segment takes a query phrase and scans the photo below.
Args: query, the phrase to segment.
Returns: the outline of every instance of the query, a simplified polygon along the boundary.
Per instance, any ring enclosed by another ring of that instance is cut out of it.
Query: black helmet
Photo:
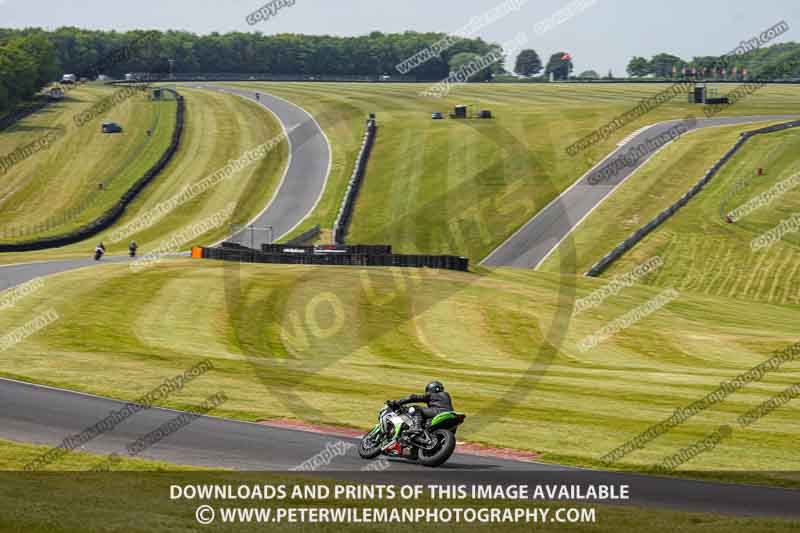
[[[439,381],[434,380],[427,385],[425,390],[427,394],[433,393],[444,392],[444,385]]]

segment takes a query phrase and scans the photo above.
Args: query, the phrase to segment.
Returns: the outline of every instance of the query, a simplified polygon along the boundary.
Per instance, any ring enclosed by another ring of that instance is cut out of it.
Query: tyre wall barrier
[[[708,184],[713,177],[741,148],[752,136],[780,131],[800,126],[800,121],[792,121],[775,125],[743,132],[737,141],[704,175],[693,187],[671,206],[660,213],[652,220],[639,229],[594,265],[585,275],[592,277],[599,276],[615,261],[621,257],[630,249],[684,206]]]
[[[375,118],[368,118],[367,124],[361,148],[359,153],[341,205],[337,215],[333,230],[333,242],[337,244],[343,244],[351,219],[356,199],[362,183],[368,161],[377,131],[377,126]]]
[[[305,253],[266,253],[240,246],[229,246],[218,248],[202,248],[202,258],[210,259],[254,263],[292,264],[317,265],[407,267],[446,269],[462,271],[468,271],[469,266],[467,258],[452,256],[414,255],[384,254],[342,253],[309,254]]]
[[[0,132],[26,117],[47,107],[51,102],[50,100],[44,99],[43,100],[30,104],[22,106],[12,111],[0,119]]]
[[[321,226],[318,224],[294,238],[288,241],[287,240],[287,244],[294,245],[298,245],[308,241],[315,238],[320,234],[321,230]]]
[[[109,228],[122,217],[126,209],[166,166],[170,161],[179,147],[183,132],[185,121],[185,104],[182,96],[176,92],[176,121],[171,140],[169,145],[158,161],[145,172],[122,196],[115,204],[97,218],[83,226],[71,232],[51,237],[44,237],[39,239],[17,243],[0,243],[0,252],[14,252],[38,250],[59,247],[79,242],[95,235]]]

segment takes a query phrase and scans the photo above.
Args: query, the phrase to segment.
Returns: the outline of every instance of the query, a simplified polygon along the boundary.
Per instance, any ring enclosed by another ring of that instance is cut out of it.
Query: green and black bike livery
[[[452,411],[443,411],[425,422],[421,432],[413,436],[406,435],[406,430],[413,425],[411,410],[415,407],[391,407],[388,403],[379,413],[378,422],[372,430],[362,437],[359,447],[359,455],[365,459],[372,459],[382,454],[395,457],[403,457],[418,461],[422,465],[432,467],[440,466],[451,456],[456,446],[455,430],[464,420],[467,415]]]

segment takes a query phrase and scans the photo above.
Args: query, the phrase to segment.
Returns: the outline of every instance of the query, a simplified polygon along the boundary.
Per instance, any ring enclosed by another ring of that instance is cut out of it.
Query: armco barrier
[[[107,229],[120,219],[127,208],[153,179],[159,174],[172,158],[179,147],[184,127],[185,117],[185,106],[183,97],[173,90],[168,89],[176,95],[176,122],[170,144],[157,162],[123,194],[119,201],[93,221],[71,232],[65,234],[18,243],[0,244],[0,252],[13,252],[37,250],[60,247],[78,242],[93,236]]]
[[[308,230],[302,233],[296,237],[288,241],[287,240],[287,244],[298,245],[313,239],[319,235],[321,231],[321,226],[318,224]]]
[[[351,219],[356,199],[361,186],[369,157],[373,145],[377,130],[376,122],[374,118],[368,118],[367,124],[361,148],[351,177],[348,184],[346,192],[335,221],[333,231],[333,241],[337,244],[343,244]]]
[[[467,271],[469,267],[468,258],[451,256],[381,254],[341,253],[265,253],[238,245],[229,245],[218,248],[202,248],[202,257],[208,259],[255,263],[322,265],[355,266],[415,267],[420,268],[424,267],[431,268]]]
[[[676,202],[634,233],[594,265],[585,275],[595,277],[603,273],[609,266],[686,204],[708,184],[713,177],[740,149],[751,137],[756,135],[770,133],[800,126],[800,121],[791,121],[780,124],[743,132],[737,141],[705,174],[695,185]]]

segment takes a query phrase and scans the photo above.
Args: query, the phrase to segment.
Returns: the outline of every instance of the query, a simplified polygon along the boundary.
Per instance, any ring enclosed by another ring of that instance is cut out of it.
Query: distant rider
[[[135,241],[131,241],[129,245],[129,251],[130,257],[135,257],[137,252],[138,246]]]
[[[391,408],[396,408],[405,404],[412,403],[426,403],[428,407],[414,407],[409,409],[409,413],[412,417],[413,424],[408,431],[408,435],[411,436],[421,433],[425,420],[434,418],[439,412],[454,411],[450,394],[445,392],[443,384],[439,381],[432,381],[425,387],[425,394],[419,395],[413,394],[401,399],[387,402]]]

